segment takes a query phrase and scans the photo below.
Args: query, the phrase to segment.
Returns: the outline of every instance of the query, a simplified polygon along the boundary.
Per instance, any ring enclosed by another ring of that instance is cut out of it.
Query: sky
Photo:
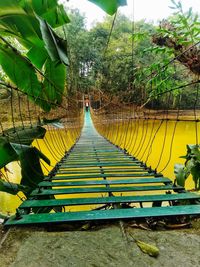
[[[133,19],[133,13],[135,21],[143,19],[146,19],[146,21],[152,21],[155,23],[160,20],[167,17],[174,12],[169,7],[171,4],[171,0],[127,0],[128,5],[124,7],[120,7],[119,10],[124,14]],[[90,28],[94,21],[102,21],[106,13],[90,2],[86,0],[68,0],[70,1],[63,0],[59,0],[63,3],[68,7],[78,8],[81,12],[86,14],[87,20],[87,27]],[[194,11],[200,13],[200,0],[180,0],[182,4],[185,11],[192,7]]]

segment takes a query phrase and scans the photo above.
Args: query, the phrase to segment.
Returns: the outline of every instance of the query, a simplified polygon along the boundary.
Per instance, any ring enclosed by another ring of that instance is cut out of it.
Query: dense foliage
[[[127,17],[119,13],[116,18],[111,36],[111,26],[113,22],[113,17],[106,16],[102,23],[98,23],[89,30],[87,30],[84,23],[85,19],[77,10],[72,10],[70,15],[71,23],[66,28],[66,35],[68,39],[69,59],[70,63],[69,84],[69,91],[74,91],[79,90],[82,92],[94,91],[98,94],[104,94],[119,97],[119,101],[133,102],[137,104],[142,104],[147,103],[155,108],[176,108],[180,103],[181,97],[181,108],[187,109],[193,108],[196,95],[195,85],[179,89],[179,88],[194,81],[198,80],[199,62],[199,44],[197,43],[200,34],[199,25],[199,16],[190,8],[188,12],[184,13],[180,2],[177,3],[172,1],[174,13],[171,17],[161,22],[159,26],[156,26],[143,20],[134,23]],[[170,101],[168,95],[163,93],[171,89],[171,94]]]
[[[37,1],[39,0],[0,0],[0,83],[3,88],[0,93],[3,91],[3,95],[1,99],[11,96],[11,106],[12,104],[13,90],[28,96],[29,100],[41,107],[44,111],[49,112],[52,108],[59,107],[67,93],[66,84],[74,90],[75,84],[72,77],[76,79],[80,66],[80,59],[73,61],[73,54],[68,49],[67,38],[70,43],[70,36],[61,38],[56,32],[61,28],[65,32],[65,24],[70,22],[69,18],[63,6],[59,4],[57,0]],[[6,130],[2,128],[2,133],[0,136],[0,169],[4,168],[7,171],[6,165],[13,161],[20,161],[22,179],[19,185],[2,179],[4,173],[0,171],[0,191],[16,195],[20,190],[28,197],[30,192],[45,178],[41,167],[40,158],[50,165],[49,159],[40,151],[31,145],[34,139],[43,138],[46,131],[41,125],[28,127],[23,126],[18,128],[13,124],[14,128]],[[126,0],[116,0],[106,1],[90,0],[105,10],[108,14],[112,15],[116,12],[118,7],[126,4]],[[78,35],[80,30],[81,24],[78,23],[80,16],[74,16],[74,20],[73,24],[77,30],[71,35]],[[50,210],[41,209],[33,212],[49,212]],[[76,43],[73,44],[73,37],[71,45],[76,46]],[[10,93],[5,93],[6,88]]]

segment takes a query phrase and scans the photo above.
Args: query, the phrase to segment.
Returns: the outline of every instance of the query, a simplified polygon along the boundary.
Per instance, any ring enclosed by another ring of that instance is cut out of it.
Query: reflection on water
[[[185,122],[163,121],[137,120],[139,121],[123,122],[119,124],[113,124],[110,131],[104,126],[96,125],[102,133],[107,134],[109,139],[116,144],[128,150],[133,155],[147,163],[147,165],[160,171],[167,177],[174,179],[173,167],[175,163],[184,163],[184,160],[179,158],[181,156],[186,154],[186,144],[196,144],[196,127],[195,122]],[[45,136],[45,140],[40,140],[34,141],[33,146],[40,148],[43,153],[51,160],[51,166],[49,166],[43,162],[42,165],[44,173],[47,174],[50,170],[62,156],[64,152],[70,148],[76,139],[76,133],[73,131],[68,132],[60,130],[61,131],[48,131]],[[9,212],[14,213],[21,201],[17,196],[13,196],[5,193],[0,193],[0,212],[8,213]],[[7,173],[11,182],[19,182],[21,178],[20,173],[20,168],[19,163],[10,163],[7,167],[11,173]],[[191,176],[186,183],[186,188],[190,189],[194,187]],[[90,197],[98,196],[101,197],[101,194],[90,194]],[[67,197],[81,197],[81,195],[70,195]],[[69,207],[68,210],[74,210],[74,207]],[[198,123],[198,131],[200,131],[200,124]],[[131,193],[126,193],[127,195],[131,195]],[[88,209],[92,208],[88,205]]]

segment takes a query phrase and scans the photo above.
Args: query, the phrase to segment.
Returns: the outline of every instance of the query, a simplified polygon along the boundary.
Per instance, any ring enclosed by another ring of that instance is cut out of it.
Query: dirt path
[[[160,255],[156,258],[151,257],[141,252],[128,233],[128,242],[126,241],[118,224],[108,226],[97,230],[89,231],[76,231],[54,232],[47,232],[42,229],[26,228],[12,228],[0,251],[0,257],[1,267],[57,267],[72,267],[70,266],[79,267],[119,267],[123,266],[142,267],[162,267],[199,267],[200,263],[200,255],[199,251],[200,245],[200,222],[194,224],[194,229],[174,231],[148,231],[128,228],[128,232],[136,238],[150,244],[156,245],[160,251]]]

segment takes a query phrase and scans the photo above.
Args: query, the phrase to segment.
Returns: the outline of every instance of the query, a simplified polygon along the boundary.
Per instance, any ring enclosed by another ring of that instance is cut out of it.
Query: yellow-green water
[[[196,135],[200,140],[200,123],[189,121],[177,121],[179,122],[171,121],[149,120],[142,120],[134,121],[136,120],[127,122],[115,123],[110,126],[110,131],[105,125],[97,124],[97,127],[100,132],[105,135],[114,143],[122,148],[126,148],[128,152],[135,156],[142,161],[147,162],[147,166],[150,166],[158,171],[162,171],[163,175],[172,178],[174,181],[174,163],[184,163],[184,159],[178,158],[181,156],[186,155],[186,144],[196,144]],[[189,189],[195,188],[191,177],[190,176],[186,182],[186,188]]]
[[[68,131],[62,130],[51,130],[47,131],[44,140],[36,140],[31,144],[41,150],[51,161],[51,166],[49,166],[42,160],[42,168],[45,175],[49,172],[56,163],[56,162],[60,160],[64,154],[65,150],[68,150],[74,143],[77,137],[77,133],[73,128]],[[18,196],[11,195],[0,191],[0,211],[7,214],[14,213],[17,208],[21,202],[20,197],[24,197],[22,193],[19,193]],[[6,173],[3,169],[1,170],[7,179],[11,182],[15,183],[19,183],[21,179],[21,170],[20,166],[18,162],[11,162],[6,167],[10,171]]]
[[[153,121],[141,120],[139,121],[113,123],[109,131],[105,124],[96,124],[97,129],[103,134],[107,136],[111,141],[120,146],[127,149],[131,154],[144,161],[147,161],[147,165],[153,168],[157,167],[157,171],[161,171],[165,167],[167,162],[169,161],[168,165],[162,172],[164,176],[169,177],[173,180],[174,179],[174,175],[173,171],[175,163],[184,163],[184,160],[179,158],[181,156],[186,154],[186,144],[196,144],[196,125],[200,133],[200,123],[196,124],[193,122],[178,122],[177,124],[173,121]],[[77,137],[74,131],[71,130],[67,132],[63,131],[59,133],[55,131],[49,131],[47,132],[44,140],[34,141],[33,145],[40,148],[43,153],[51,160],[51,166],[54,166],[64,152],[63,142],[59,141],[60,136],[61,134],[67,151],[71,147]],[[16,208],[18,207],[21,201],[17,196],[13,196],[5,193],[0,192],[0,212],[9,213],[14,213]],[[20,173],[20,168],[18,163],[11,163],[7,166],[10,172],[9,177],[10,182],[19,182],[21,178]],[[195,187],[194,186],[191,176],[186,183],[186,188],[190,189]],[[44,164],[43,169],[46,175],[48,171],[46,169],[50,170],[52,168]],[[53,157],[53,150],[55,155]],[[75,208],[69,207],[73,210]],[[50,145],[52,149],[49,149]],[[72,197],[76,197],[73,194]]]

